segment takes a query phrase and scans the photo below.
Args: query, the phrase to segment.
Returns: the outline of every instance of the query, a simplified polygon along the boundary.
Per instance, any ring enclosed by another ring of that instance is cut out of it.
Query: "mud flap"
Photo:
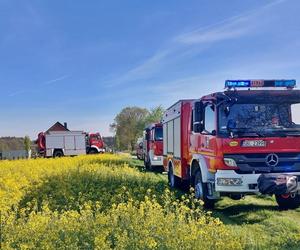
[[[272,194],[278,195],[282,195],[286,194],[295,193],[298,191],[298,185],[297,176],[290,175],[286,174],[261,174],[258,179],[258,188],[260,192],[260,193],[265,194],[274,195]]]

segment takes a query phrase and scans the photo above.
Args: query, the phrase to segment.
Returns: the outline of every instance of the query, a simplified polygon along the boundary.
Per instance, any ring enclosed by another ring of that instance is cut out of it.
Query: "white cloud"
[[[41,85],[45,86],[46,85],[50,85],[59,81],[61,81],[70,77],[70,75],[64,75],[55,79],[50,80],[43,83]]]
[[[51,85],[57,82],[62,81],[70,77],[70,75],[63,75],[63,76],[43,82],[38,85],[39,87],[36,88],[32,90],[27,88],[22,90],[23,89],[17,90],[13,92],[8,95],[9,97],[13,97],[18,95],[30,92],[35,92],[40,90],[44,90],[41,88],[48,85]]]
[[[261,25],[262,19],[257,17],[275,5],[280,4],[286,0],[277,0],[279,1],[274,1],[261,7],[226,19],[211,25],[204,27],[198,28],[189,32],[177,36],[174,40],[180,43],[190,45],[194,44],[209,43],[238,38],[246,35],[250,35],[254,32],[258,32],[257,27]]]
[[[149,75],[153,73],[159,68],[160,68],[165,61],[166,57],[172,52],[169,50],[163,50],[156,53],[151,57],[147,59],[143,62],[135,67],[131,69],[124,74],[116,77],[110,80],[105,82],[105,86],[108,87],[113,87],[121,84],[128,81],[143,79],[144,77]]]
[[[114,77],[110,80],[105,82],[105,87],[113,87],[133,81],[150,78],[154,76],[166,66],[166,65],[174,63],[193,53],[198,53],[210,47],[212,43],[230,39],[236,39],[244,36],[251,35],[255,32],[260,32],[259,28],[262,24],[262,18],[258,18],[266,11],[275,5],[282,3],[287,0],[277,0],[253,10],[226,19],[208,26],[198,28],[186,33],[180,34],[169,40],[169,44],[165,48],[160,50],[150,57],[126,72],[122,75]]]
[[[214,25],[213,27],[196,29],[196,30],[186,33],[182,34],[175,38],[176,42],[188,45],[204,43],[208,43],[220,41],[228,39],[232,39],[240,37],[249,33],[251,26],[247,22],[249,19],[241,16],[237,16],[233,20],[232,18],[222,21],[222,25]]]

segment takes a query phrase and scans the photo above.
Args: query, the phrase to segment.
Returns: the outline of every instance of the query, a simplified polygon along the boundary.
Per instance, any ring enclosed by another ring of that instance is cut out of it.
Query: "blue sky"
[[[108,1],[34,0],[0,0],[0,105],[1,109],[0,136],[14,135],[19,136],[30,135],[33,139],[39,131],[45,130],[56,121],[67,121],[71,129],[80,129],[88,131],[99,131],[104,135],[110,135],[109,126],[115,116],[123,107],[135,105],[148,108],[160,105],[167,107],[179,99],[188,98],[196,98],[213,91],[217,91],[223,88],[225,79],[251,78],[255,79],[268,78],[295,78],[299,80],[300,52],[300,21],[299,17],[300,1],[294,0],[228,0],[166,1],[112,0]]]

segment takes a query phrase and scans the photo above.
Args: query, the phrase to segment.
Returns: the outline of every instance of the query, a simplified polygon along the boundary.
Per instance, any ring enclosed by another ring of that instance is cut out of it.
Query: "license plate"
[[[266,147],[266,141],[262,140],[246,140],[242,141],[242,147]]]

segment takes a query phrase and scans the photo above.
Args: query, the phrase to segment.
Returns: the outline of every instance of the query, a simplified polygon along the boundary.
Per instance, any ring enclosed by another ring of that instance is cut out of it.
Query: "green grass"
[[[248,196],[244,199],[239,201],[235,201],[228,198],[224,198],[218,202],[216,208],[213,213],[213,216],[218,217],[233,231],[239,241],[242,242],[245,248],[251,249],[255,246],[256,249],[300,249],[299,241],[300,227],[300,209],[284,211],[280,211],[274,199],[270,197],[252,196]]]
[[[250,195],[243,199],[236,201],[226,197],[217,202],[216,207],[212,212],[213,216],[220,219],[236,236],[236,240],[242,243],[243,247],[246,249],[300,249],[300,208],[294,210],[280,211],[274,198],[269,196],[262,196]],[[166,180],[166,175],[161,177]],[[135,160],[135,166],[137,163]]]

